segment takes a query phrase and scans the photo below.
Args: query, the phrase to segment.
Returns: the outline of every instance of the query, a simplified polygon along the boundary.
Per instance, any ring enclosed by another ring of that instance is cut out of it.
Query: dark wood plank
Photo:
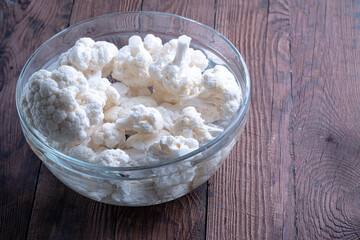
[[[15,105],[15,91],[17,79],[23,66],[32,53],[45,41],[50,37],[67,26],[69,23],[72,1],[68,0],[52,2],[39,0],[40,1],[0,1],[0,8],[0,119],[0,221],[0,239],[25,239],[30,218],[40,165],[40,161],[32,152],[26,143],[22,133]]]
[[[204,239],[205,234],[206,191],[207,187],[205,183],[192,192],[180,198],[170,202],[154,206],[137,208],[118,208],[118,216],[115,235],[115,239],[140,239],[152,239],[156,240],[165,239]]]
[[[113,239],[114,235],[117,216],[117,207],[112,205],[102,204],[88,199],[72,191],[55,178],[43,164],[39,176],[39,183],[37,188],[33,212],[29,228],[28,239]],[[78,22],[89,18],[114,12],[125,11],[135,11],[140,10],[141,5],[141,1],[124,0],[122,1],[102,1],[89,0],[85,1],[75,1],[72,11],[70,24],[72,25]]]
[[[142,0],[116,0],[104,1],[88,0],[84,1],[80,0],[75,2],[71,16],[71,22],[70,20],[71,25],[87,19],[111,13],[121,12],[134,11],[140,11],[141,9]]]
[[[169,13],[178,15],[192,19],[209,26],[214,27],[214,16],[215,0],[198,0],[196,1],[188,0],[172,1],[162,0],[143,0],[143,6],[142,11],[157,11]]]
[[[360,138],[359,120],[360,112],[359,106],[360,102],[360,45],[360,1],[317,1],[293,0],[291,12],[291,28],[293,32],[291,50],[294,104],[293,115],[293,138],[295,162],[295,170],[297,227],[300,239],[360,239],[360,164],[359,160]]]
[[[289,4],[286,0],[280,1],[229,1],[217,0],[215,28],[227,37],[234,43],[244,57],[250,72],[252,82],[251,103],[249,117],[246,129],[225,163],[217,174],[209,182],[209,192],[207,234],[208,239],[222,239],[225,235],[227,239],[294,239],[296,235],[294,210],[295,204],[292,169],[293,163],[291,156],[290,133],[290,125],[292,101],[291,97],[290,46],[290,27]]]

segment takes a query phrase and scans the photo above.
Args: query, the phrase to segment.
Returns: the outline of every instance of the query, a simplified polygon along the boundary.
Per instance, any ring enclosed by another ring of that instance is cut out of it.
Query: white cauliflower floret
[[[236,82],[234,75],[225,67],[217,64],[214,68],[206,70],[203,75],[202,82],[202,88],[200,93],[197,98],[190,101],[186,101],[181,104],[195,106],[199,112],[201,112],[203,118],[208,122],[212,122],[220,120],[225,121],[229,120],[235,113],[239,108],[242,96],[240,88]]]
[[[92,138],[92,142],[96,144],[98,146],[110,148],[122,147],[125,143],[125,131],[116,128],[115,123],[105,123],[102,125],[97,129],[93,132],[91,138]]]
[[[204,120],[201,118],[201,114],[197,112],[195,108],[193,107],[188,107],[182,110],[182,116],[176,120],[173,131],[174,135],[181,135],[188,138],[192,138],[196,139],[199,143],[200,145],[204,145],[206,143],[210,141],[214,138],[209,132],[208,126],[204,124]]]
[[[113,105],[115,105],[119,104],[120,96],[120,95],[117,90],[111,84],[108,79],[104,78],[94,78],[88,80],[89,86],[91,88],[101,92],[105,93],[106,101],[106,106],[107,108]]]
[[[89,119],[91,125],[94,125],[99,123],[104,119],[103,108],[105,107],[106,101],[106,96],[103,92],[97,91],[93,89],[88,89],[88,90],[79,94],[76,98],[80,105],[84,108]]]
[[[123,47],[119,50],[118,54],[114,59],[114,66],[112,74],[113,78],[125,84],[129,87],[142,87],[144,88],[152,85],[152,81],[149,76],[149,65],[153,62],[151,54],[144,48],[144,44],[139,36],[133,36],[129,38],[129,45]]]
[[[123,101],[120,106],[115,106],[108,109],[104,112],[105,117],[103,118],[107,121],[111,122],[115,122],[117,119],[126,117],[130,115],[132,111],[131,110],[134,106],[142,104],[143,105],[147,107],[156,107],[157,105],[156,101],[152,98],[148,96],[137,96],[139,97],[135,97],[129,98]]]
[[[119,149],[107,149],[98,154],[94,160],[95,163],[98,164],[105,166],[118,167],[127,167],[131,166],[131,160],[129,157],[123,150]]]
[[[176,196],[180,193],[190,190],[191,183],[195,174],[195,167],[192,166],[190,159],[187,160],[168,165],[154,170],[156,175],[160,177],[154,178],[156,188],[155,189],[158,195],[162,198],[167,198],[172,196]],[[199,143],[195,139],[189,138],[185,138],[181,136],[167,136],[162,138],[159,142],[152,145],[149,149],[148,160],[152,163],[156,163],[168,161],[174,158],[184,155],[193,151],[199,147]]]
[[[196,66],[196,67],[200,68],[201,71],[204,71],[208,65],[208,60],[207,58],[202,51],[198,50],[194,50],[193,48],[189,48],[185,57],[185,60],[189,66],[190,67]],[[173,39],[168,42],[164,44],[163,48],[160,51],[159,57],[157,57],[163,60],[165,64],[172,62],[176,54],[177,50],[178,43],[178,39]]]
[[[113,44],[105,41],[98,41],[96,42],[90,38],[80,38],[75,44],[75,45],[66,52],[61,55],[58,60],[58,66],[65,65],[72,66],[78,70],[83,72],[87,78],[101,78],[102,74],[102,70],[105,68],[105,72],[110,75],[111,69],[109,72],[109,65],[111,65],[112,60],[116,55],[118,51],[117,47]]]
[[[132,161],[132,164],[134,164],[134,166],[140,166],[149,164],[149,162],[147,158],[146,157],[145,151],[143,149],[139,150],[134,148],[130,148],[128,149],[124,149],[124,151],[128,154]]]
[[[146,87],[131,87],[131,88],[120,82],[115,82],[115,83],[111,85],[114,87],[121,96],[119,103],[120,104],[129,100],[134,97],[149,96],[151,95],[151,91]]]
[[[159,142],[154,144],[150,146],[149,151],[149,155],[153,158],[171,157],[178,157],[186,154],[191,152],[199,147],[199,145],[198,141],[192,138],[186,138],[182,136],[163,136]]]
[[[149,34],[145,36],[144,41],[144,45],[145,49],[149,52],[153,59],[153,61],[156,61],[160,54],[160,52],[163,46],[162,44],[162,40],[158,37],[156,37],[152,34]]]
[[[116,121],[116,127],[120,129],[132,130],[140,134],[158,134],[162,130],[163,126],[163,121],[162,117],[160,113],[157,109],[150,107],[146,107],[143,105],[137,105],[132,108],[132,113],[126,118],[121,118]]]
[[[186,60],[186,56],[189,50],[189,45],[191,40],[192,39],[184,35],[184,36],[179,37],[176,54],[172,62],[168,64],[161,58],[156,62],[150,66],[149,71],[151,77],[154,81],[153,89],[154,89],[153,97],[160,102],[166,101],[172,103],[177,103],[181,98],[196,94],[199,91],[201,79],[201,69],[195,66],[189,66],[189,64]]]
[[[174,105],[165,102],[159,106],[156,107],[157,111],[158,109],[161,114],[164,122],[164,128],[170,131],[172,130],[175,122],[180,116],[181,114],[180,110],[180,106],[178,104]]]
[[[81,144],[71,147],[67,152],[68,155],[77,159],[92,163],[93,163],[96,156],[96,154],[92,148],[88,147],[88,144],[90,140],[89,138],[87,139],[85,139]]]
[[[25,117],[30,125],[47,137],[60,143],[81,141],[87,137],[87,129],[94,120],[87,115],[95,113],[95,108],[90,111],[89,107],[96,102],[92,103],[89,97],[85,93],[88,89],[88,82],[82,73],[71,67],[67,66],[60,66],[57,70],[50,72],[43,70],[33,73],[24,89],[24,93],[21,102],[22,107]],[[88,105],[83,105],[82,99]],[[97,118],[95,122],[101,119]],[[81,95],[81,99],[77,98]]]
[[[165,130],[162,130],[160,133],[156,134],[135,134],[130,136],[125,142],[127,148],[132,148],[144,152],[148,150],[151,145],[155,143],[160,141],[160,140],[163,136],[167,136],[171,135],[171,133]]]
[[[157,103],[156,102],[152,97],[148,96],[140,96],[136,97],[133,97],[130,99],[121,103],[121,106],[125,108],[130,110],[135,106],[139,105],[143,105],[147,107],[153,107],[151,108],[157,107]]]
[[[116,122],[117,119],[126,117],[131,113],[130,111],[128,112],[124,111],[124,108],[120,106],[114,106],[104,111],[104,120],[110,122]]]

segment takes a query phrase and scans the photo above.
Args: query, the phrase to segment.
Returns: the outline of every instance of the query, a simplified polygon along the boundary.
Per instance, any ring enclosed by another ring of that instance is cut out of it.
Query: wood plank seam
[[[298,217],[297,214],[297,206],[296,185],[296,172],[295,161],[296,157],[294,147],[294,114],[293,109],[290,113],[290,148],[291,146],[290,152],[290,156],[292,160],[292,167],[293,183],[294,207],[294,216],[295,220],[294,223],[295,231],[295,235],[296,239],[299,239]],[[293,103],[294,101],[294,91],[293,93],[294,87],[293,82],[292,61],[292,32],[290,29],[289,50],[289,57],[290,71],[291,99]],[[289,11],[289,22],[291,27],[291,22],[292,20],[291,15],[291,11]],[[292,5],[291,4],[290,0],[289,1],[289,5]]]

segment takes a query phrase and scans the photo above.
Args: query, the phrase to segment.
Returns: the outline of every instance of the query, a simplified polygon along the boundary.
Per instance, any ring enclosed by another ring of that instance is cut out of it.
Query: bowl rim
[[[176,163],[190,159],[200,153],[210,148],[222,140],[233,128],[236,125],[243,119],[248,110],[250,101],[251,84],[250,77],[247,66],[242,56],[233,44],[224,36],[215,29],[204,24],[188,18],[173,14],[153,11],[131,11],[127,12],[119,12],[98,16],[79,22],[64,29],[51,37],[38,47],[26,62],[19,76],[16,87],[16,106],[22,127],[33,135],[31,139],[47,151],[56,156],[71,163],[94,170],[107,171],[119,171],[126,172],[140,170],[152,169]],[[20,108],[20,100],[21,96],[20,87],[20,83],[25,71],[33,58],[35,58],[40,51],[50,42],[54,39],[79,25],[99,19],[115,16],[124,15],[129,15],[132,14],[138,14],[140,17],[142,14],[161,15],[180,19],[203,27],[211,31],[225,41],[231,48],[240,60],[241,64],[244,69],[245,81],[245,90],[243,96],[243,103],[238,111],[237,109],[238,114],[235,119],[233,118],[228,127],[218,136],[209,142],[193,151],[165,162],[128,167],[119,167],[103,166],[87,162],[67,155],[59,151],[40,140],[36,133],[32,129],[22,115],[22,112]]]

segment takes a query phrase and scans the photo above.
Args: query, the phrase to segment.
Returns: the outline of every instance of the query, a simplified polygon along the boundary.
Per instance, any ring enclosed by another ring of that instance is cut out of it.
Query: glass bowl
[[[174,15],[155,12],[127,12],[111,14],[94,18],[74,25],[62,31],[51,38],[35,51],[23,68],[18,81],[16,91],[16,105],[24,135],[31,148],[53,174],[66,185],[75,191],[91,199],[106,203],[123,206],[142,206],[158,204],[181,197],[199,186],[210,178],[220,166],[230,152],[244,128],[248,116],[250,92],[250,80],[247,68],[242,57],[235,47],[222,35],[210,27],[189,19]],[[192,152],[183,156],[161,163],[136,167],[106,167],[85,162],[68,156],[51,147],[38,132],[27,123],[19,105],[24,87],[31,75],[42,68],[49,69],[53,66],[60,54],[71,48],[80,37],[90,37],[96,40],[105,40],[113,43],[119,48],[127,44],[130,36],[137,35],[143,37],[150,32],[165,42],[184,34],[192,37],[191,48],[200,49],[208,57],[210,68],[216,64],[226,65],[232,72],[237,80],[242,92],[243,99],[238,110],[223,132],[212,141]]]

